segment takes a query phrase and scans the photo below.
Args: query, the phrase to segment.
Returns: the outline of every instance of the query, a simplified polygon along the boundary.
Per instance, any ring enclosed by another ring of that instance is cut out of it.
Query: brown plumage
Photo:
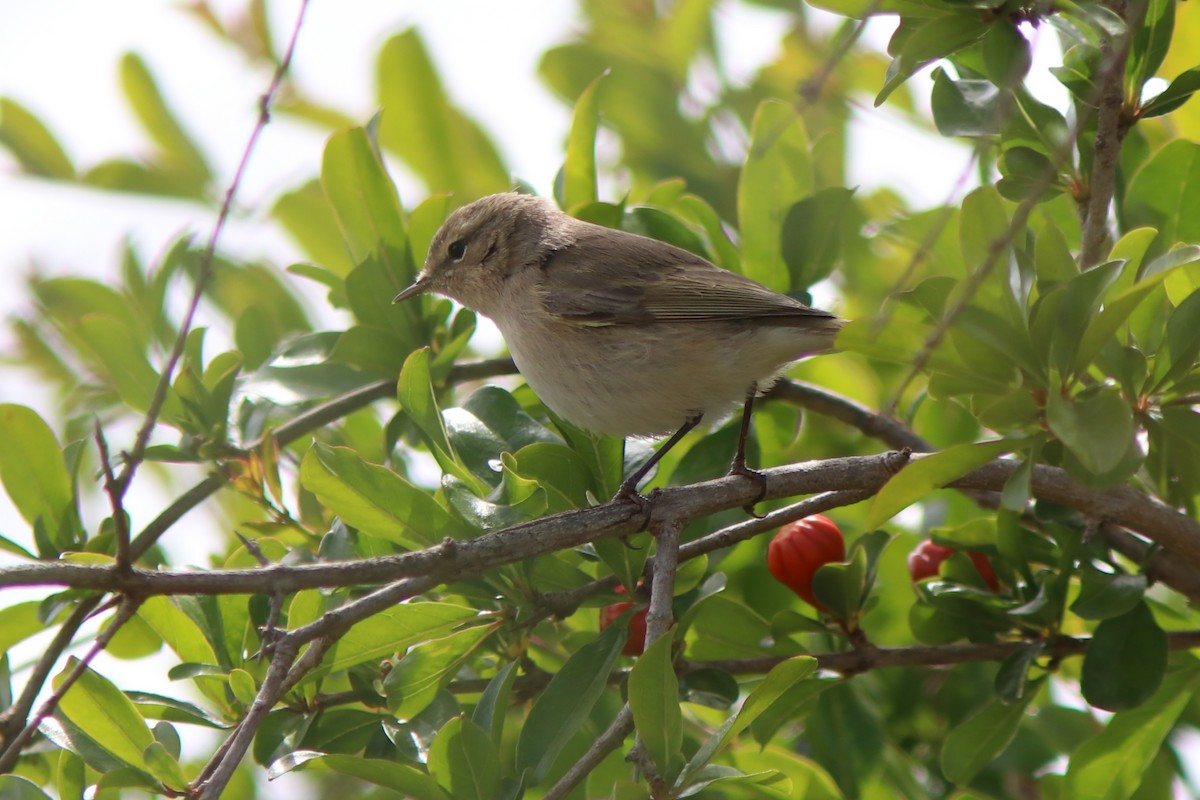
[[[502,332],[520,372],[542,400],[559,415],[586,429],[617,435],[655,435],[693,426],[700,416],[727,413],[755,387],[766,388],[792,360],[829,350],[842,323],[838,318],[712,264],[695,254],[656,240],[576,220],[542,199],[513,192],[485,197],[454,212],[437,232],[417,281],[397,297],[398,301],[427,290],[446,295],[491,318]]]

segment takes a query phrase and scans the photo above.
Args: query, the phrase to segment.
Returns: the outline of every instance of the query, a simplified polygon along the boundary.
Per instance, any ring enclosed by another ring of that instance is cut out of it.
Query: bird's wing
[[[541,299],[546,310],[565,319],[596,325],[623,324],[645,324],[657,321],[694,321],[775,318],[834,319],[834,315],[808,306],[735,273],[720,268],[689,252],[654,239],[599,229],[604,233],[587,231],[571,245],[553,252],[544,263]]]

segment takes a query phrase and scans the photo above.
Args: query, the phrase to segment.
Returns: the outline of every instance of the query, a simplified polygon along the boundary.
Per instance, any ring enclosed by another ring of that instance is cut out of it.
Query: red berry
[[[915,583],[924,579],[938,576],[941,563],[958,551],[928,540],[923,542],[909,554],[907,561],[911,579]],[[969,551],[967,553],[979,574],[991,591],[999,593],[1001,586],[987,557],[981,553]]]
[[[841,532],[833,521],[822,515],[813,515],[783,526],[772,539],[768,547],[767,561],[769,570],[776,579],[793,590],[801,599],[819,610],[828,611],[825,607],[817,601],[812,591],[812,580],[817,569],[827,563],[843,562],[845,558],[845,542]]]
[[[640,656],[644,651],[647,623],[647,609],[643,608],[633,614],[629,621],[629,636],[622,650],[623,655]],[[631,602],[622,602],[605,606],[600,610],[599,629],[603,630],[611,625],[627,610],[636,606]],[[624,586],[618,585],[615,590],[618,594],[626,594]]]

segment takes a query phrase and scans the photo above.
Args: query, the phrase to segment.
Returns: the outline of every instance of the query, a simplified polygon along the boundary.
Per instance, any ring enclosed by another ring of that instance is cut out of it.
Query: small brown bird
[[[619,436],[675,433],[645,465],[623,482],[617,497],[636,497],[636,486],[662,456],[706,415],[723,415],[744,400],[742,431],[731,472],[757,477],[745,464],[745,447],[753,398],[759,389],[768,388],[785,366],[801,357],[828,351],[842,323],[835,315],[806,305],[667,243],[577,220],[542,198],[516,193],[487,196],[453,212],[435,235],[418,279],[395,298],[395,303],[427,291],[445,295],[492,319],[502,333],[519,371],[544,403],[562,417],[587,430]]]

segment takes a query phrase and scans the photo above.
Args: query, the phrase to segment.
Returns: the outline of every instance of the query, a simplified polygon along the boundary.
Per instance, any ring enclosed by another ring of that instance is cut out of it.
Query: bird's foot
[[[743,506],[743,510],[748,514],[758,519],[762,519],[766,515],[758,514],[755,510],[755,505],[766,497],[767,489],[767,480],[765,474],[747,466],[743,460],[734,460],[728,474],[744,477],[755,483],[758,488],[758,493],[753,501]]]
[[[631,480],[626,480],[620,487],[612,499],[613,503],[631,503],[643,517],[642,523],[639,530],[645,530],[649,526],[653,505],[653,499],[642,494],[637,489],[636,483]],[[622,542],[631,549],[640,549],[628,543],[623,537]]]

